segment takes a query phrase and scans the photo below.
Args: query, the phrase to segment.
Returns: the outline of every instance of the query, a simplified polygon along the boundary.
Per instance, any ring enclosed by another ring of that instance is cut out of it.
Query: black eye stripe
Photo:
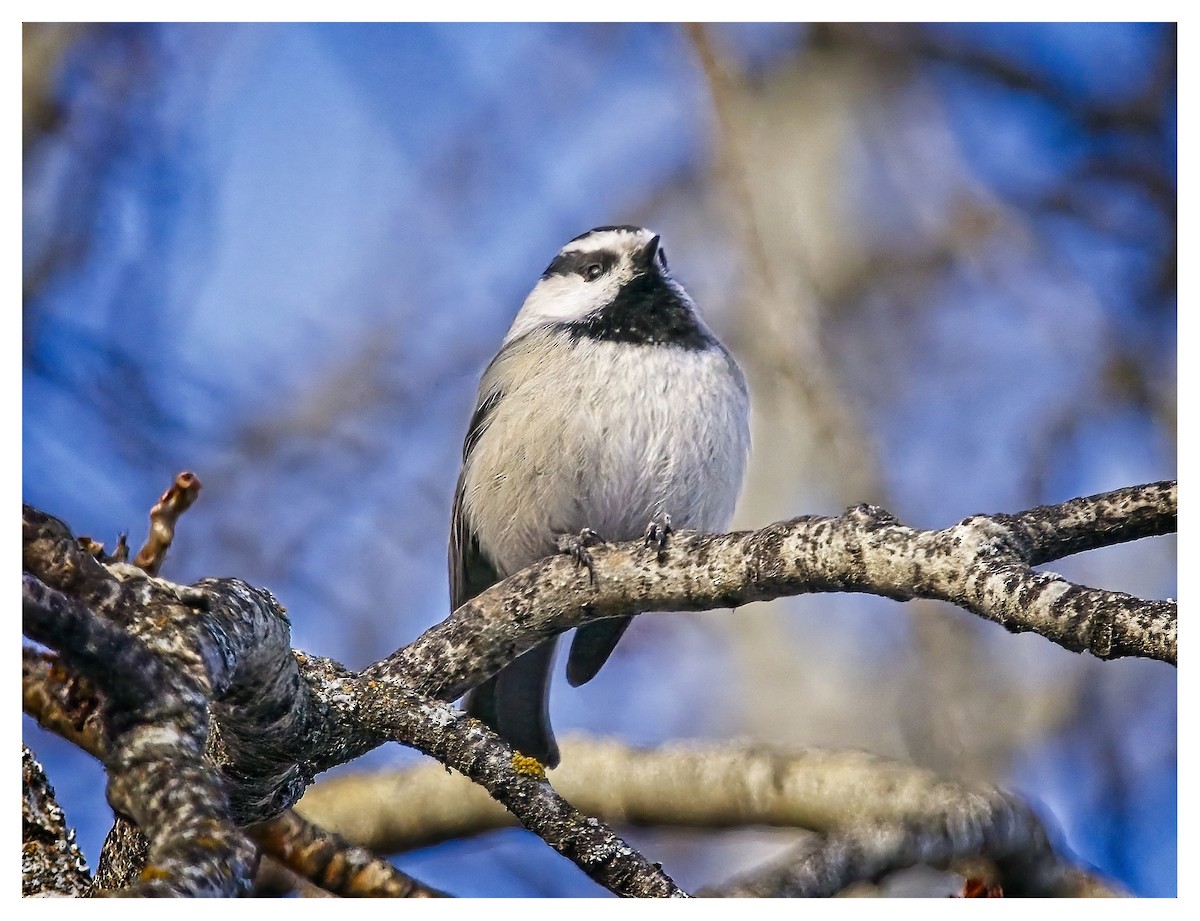
[[[591,266],[600,265],[602,275],[611,270],[618,260],[617,254],[604,250],[587,252],[579,251],[558,254],[543,273],[542,277],[548,277],[554,275],[578,275],[586,279],[600,276],[590,276],[588,271]]]

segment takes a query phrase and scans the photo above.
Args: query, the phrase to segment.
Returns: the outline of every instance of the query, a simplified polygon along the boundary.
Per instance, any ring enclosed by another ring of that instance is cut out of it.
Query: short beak
[[[644,271],[650,270],[654,265],[660,246],[661,237],[656,235],[648,242],[638,254],[636,258],[636,263],[639,270]]]

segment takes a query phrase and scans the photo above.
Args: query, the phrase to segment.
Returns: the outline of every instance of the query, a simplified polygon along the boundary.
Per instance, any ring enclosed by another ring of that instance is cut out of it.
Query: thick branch
[[[551,787],[540,764],[519,754],[487,726],[442,702],[425,698],[402,686],[359,678],[341,684],[341,690],[365,726],[372,731],[418,749],[478,784],[522,823],[598,883],[618,895],[630,897],[669,897],[685,895],[659,866],[650,862],[600,821],[583,814]]]
[[[205,789],[213,794],[211,821],[243,823],[272,817],[294,803],[317,772],[350,760],[391,738],[415,746],[479,781],[526,823],[604,884],[623,894],[671,894],[674,884],[608,831],[577,814],[541,780],[526,773],[497,737],[433,699],[453,700],[541,639],[592,620],[657,610],[696,611],[809,592],[847,591],[948,600],[1017,631],[1034,630],[1071,649],[1176,661],[1176,605],[1077,586],[1031,566],[1081,550],[1175,530],[1176,485],[1160,482],[1012,515],[976,516],[939,532],[905,528],[880,509],[861,505],[836,518],[801,518],[754,531],[725,535],[678,535],[662,554],[631,544],[593,550],[596,583],[564,557],[541,561],[489,590],[400,651],[357,675],[331,661],[291,652],[287,618],[270,594],[235,580],[204,580],[194,588],[178,587],[121,564],[106,568],[79,549],[63,523],[27,507],[24,516],[26,633],[62,651],[64,660],[92,678],[109,705],[110,765],[110,799],[142,824],[135,809],[164,810],[170,800],[144,795],[154,789]],[[211,747],[226,783],[216,785],[195,750],[203,744],[209,703],[220,731]],[[139,727],[168,726],[179,746],[168,758]],[[186,750],[196,756],[190,771],[149,775]],[[148,817],[151,841],[170,841],[164,815]],[[152,748],[133,758],[137,740]],[[238,865],[236,886],[250,879]]]
[[[111,625],[113,643],[122,635],[142,641],[170,660],[149,683],[114,682],[115,689],[134,698],[172,676],[199,682],[220,726],[226,774],[234,782],[230,790],[233,816],[239,823],[271,817],[296,802],[311,778],[297,753],[307,746],[314,729],[327,721],[305,686],[290,648],[290,626],[282,608],[269,592],[253,588],[238,580],[203,580],[191,589],[147,577],[138,567],[114,566],[111,572],[79,548],[63,522],[25,506],[23,568],[48,586],[76,599]],[[102,656],[93,666],[103,668],[112,664]],[[48,630],[60,629],[52,617]]]
[[[107,750],[101,713],[103,698],[87,679],[62,666],[56,655],[22,647],[22,676],[23,710],[37,721],[40,726],[66,739],[102,761]]]
[[[256,851],[229,820],[224,785],[202,759],[208,729],[206,689],[184,670],[172,669],[162,656],[115,624],[95,615],[87,606],[41,583],[35,576],[23,574],[23,628],[28,637],[58,649],[65,660],[87,674],[108,697],[106,719],[109,743],[106,761],[109,800],[115,810],[131,817],[149,840],[151,864],[129,895],[230,895],[247,889],[257,861]]]
[[[72,586],[130,624],[129,632],[26,574],[29,595],[40,592],[61,602],[57,610],[30,605],[26,634],[66,651],[80,646],[71,632],[77,623],[102,636],[106,643],[126,642],[125,667],[136,669],[138,680],[109,682],[105,655],[79,655],[74,661],[107,693],[114,708],[134,708],[145,697],[170,706],[172,679],[202,686],[219,721],[222,769],[239,806],[234,816],[267,818],[294,802],[315,773],[393,738],[432,754],[486,786],[526,824],[603,885],[622,895],[671,895],[680,893],[666,875],[599,823],[579,814],[543,781],[516,768],[512,750],[481,724],[466,719],[459,725],[460,712],[414,694],[399,681],[386,685],[356,676],[331,661],[290,653],[286,620],[270,596],[235,580],[207,580],[188,590],[146,577],[138,569],[113,567],[131,580],[115,584],[102,569],[81,579],[78,568],[91,564],[61,523],[28,509],[26,565]],[[138,632],[171,654],[174,670],[152,656],[146,659]],[[42,559],[29,552],[30,545],[51,548],[53,554],[80,557],[77,565]],[[110,785],[120,785],[110,756]]]
[[[454,700],[540,640],[592,620],[656,611],[691,611],[730,607],[804,593],[840,591],[870,593],[903,600],[919,597],[947,601],[1018,632],[1033,631],[1072,651],[1089,651],[1101,658],[1136,656],[1176,663],[1177,611],[1174,601],[1145,601],[1126,594],[1074,585],[1056,574],[1035,571],[1032,566],[1080,551],[1176,530],[1177,490],[1173,482],[1133,487],[1013,515],[974,516],[942,531],[919,531],[904,526],[878,507],[857,506],[837,518],[802,517],[755,531],[716,535],[678,534],[662,554],[635,542],[593,550],[594,581],[564,556],[543,560],[489,589],[397,653],[366,670],[372,678],[404,677],[424,694]]]
[[[87,864],[75,841],[74,832],[68,825],[44,771],[30,750],[22,745],[22,784],[23,790],[22,813],[23,826],[22,869],[22,895],[84,895],[90,886],[91,879]]]
[[[101,895],[129,890],[135,887],[142,874],[151,864],[148,842],[136,825],[122,816],[117,816],[103,842],[92,889],[90,895]]]

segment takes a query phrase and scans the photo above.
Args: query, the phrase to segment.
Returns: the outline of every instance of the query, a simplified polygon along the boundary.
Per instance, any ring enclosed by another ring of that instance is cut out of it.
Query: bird
[[[662,550],[675,528],[712,532],[726,529],[738,499],[749,453],[749,396],[745,378],[733,356],[703,322],[691,297],[670,271],[660,235],[634,225],[597,226],[564,244],[522,303],[496,354],[483,372],[465,440],[451,516],[448,562],[452,611],[502,579],[543,558],[568,550],[590,565],[589,543],[642,539]],[[532,647],[466,695],[465,712],[488,724],[520,753],[554,769],[561,757],[548,715],[550,680],[558,636]],[[588,682],[604,664],[633,618],[597,620],[575,629],[565,674],[572,687]]]

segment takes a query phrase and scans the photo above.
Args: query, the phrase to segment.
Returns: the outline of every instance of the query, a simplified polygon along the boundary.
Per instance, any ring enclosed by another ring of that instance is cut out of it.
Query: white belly
[[[695,351],[663,347],[621,345],[562,337],[555,348],[535,349],[539,362],[519,355],[499,372],[500,379],[512,381],[471,453],[466,472],[465,511],[485,553],[505,576],[554,551],[555,536],[589,527],[611,542],[641,537],[650,520],[665,511],[676,528],[712,531],[726,528],[740,490],[748,446],[748,404],[743,382],[731,359],[718,349]]]

